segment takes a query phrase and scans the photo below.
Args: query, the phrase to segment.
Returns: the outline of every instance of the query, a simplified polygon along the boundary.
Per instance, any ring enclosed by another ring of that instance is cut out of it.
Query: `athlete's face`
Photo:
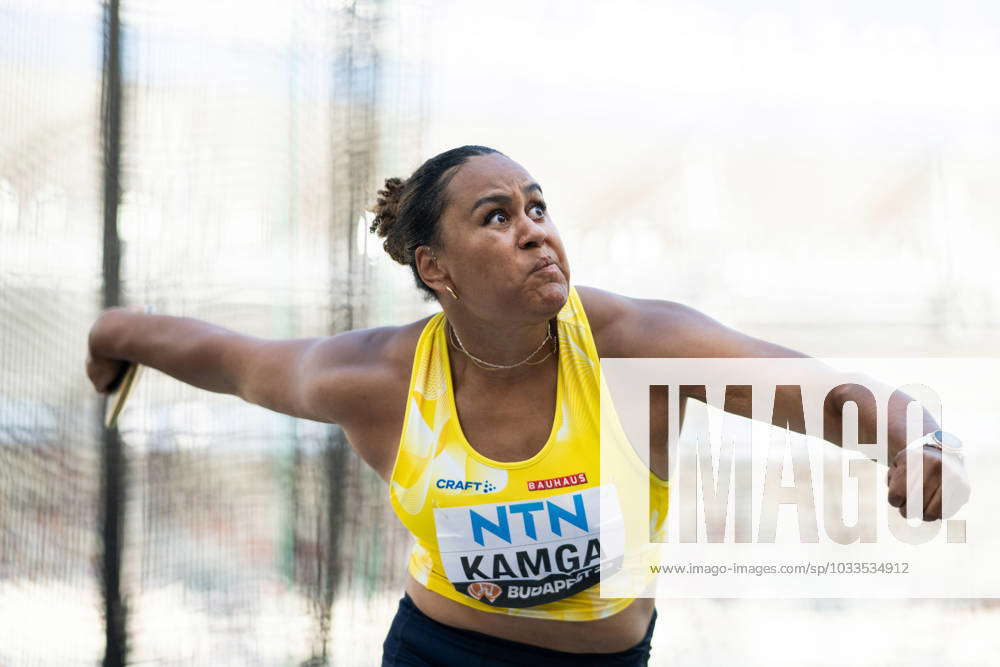
[[[547,209],[540,186],[522,166],[500,154],[471,157],[456,170],[447,188],[447,204],[440,223],[442,249],[438,253],[442,269],[467,307],[485,316],[494,313],[516,318],[521,311],[528,317],[543,315],[551,317],[563,306],[568,296],[569,268],[562,242]],[[445,299],[453,298],[445,292],[440,296]]]

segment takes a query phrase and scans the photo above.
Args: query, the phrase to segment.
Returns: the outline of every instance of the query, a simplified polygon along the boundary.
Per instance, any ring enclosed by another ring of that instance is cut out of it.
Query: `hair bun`
[[[370,210],[376,215],[369,230],[386,239],[382,246],[390,256],[397,262],[401,264],[409,264],[404,245],[398,234],[390,236],[391,231],[398,220],[401,201],[406,182],[396,176],[385,180],[384,188],[378,191],[375,206]]]
[[[441,249],[441,221],[448,205],[447,188],[455,170],[472,157],[500,153],[492,148],[475,145],[468,145],[446,151],[425,161],[407,178],[387,178],[382,189],[377,191],[376,203],[368,210],[375,215],[369,230],[384,239],[382,246],[393,260],[410,268],[417,286],[429,300],[436,298],[438,294],[424,282],[414,258],[421,245]]]

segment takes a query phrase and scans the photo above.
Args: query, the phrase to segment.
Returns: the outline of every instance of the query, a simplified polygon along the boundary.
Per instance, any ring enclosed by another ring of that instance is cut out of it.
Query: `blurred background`
[[[538,179],[567,246],[574,280],[629,295],[679,300],[741,330],[819,356],[995,356],[999,335],[1000,89],[990,83],[1000,58],[1000,6],[990,2],[729,0],[592,2],[308,1],[0,0],[0,665],[94,664],[106,656],[106,611],[119,590],[125,606],[111,614],[130,663],[174,665],[375,665],[402,586],[408,538],[389,509],[385,485],[357,460],[336,426],[295,420],[147,372],[120,423],[121,466],[116,466],[84,368],[87,331],[109,297],[267,337],[319,336],[357,327],[406,323],[436,310],[419,298],[408,269],[393,264],[366,231],[375,190],[387,176],[406,176],[428,156],[466,143],[489,144],[521,162]],[[1000,648],[997,611],[984,601],[690,600],[661,603],[652,664],[987,664]],[[116,525],[121,543],[112,562],[102,545]],[[120,197],[104,192],[118,164]]]

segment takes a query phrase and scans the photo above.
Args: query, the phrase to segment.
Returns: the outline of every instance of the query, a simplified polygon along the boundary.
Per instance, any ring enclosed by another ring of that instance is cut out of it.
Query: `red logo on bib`
[[[548,490],[574,486],[584,484],[588,481],[584,472],[541,480],[527,482],[528,491]]]
[[[492,604],[502,592],[501,587],[492,582],[474,582],[467,587],[469,595],[480,601],[485,596]]]

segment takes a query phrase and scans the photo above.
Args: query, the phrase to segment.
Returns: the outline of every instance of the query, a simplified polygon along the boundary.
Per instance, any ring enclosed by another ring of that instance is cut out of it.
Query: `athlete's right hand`
[[[106,393],[113,389],[118,380],[123,376],[128,366],[128,361],[112,358],[103,353],[102,349],[106,347],[106,341],[112,336],[121,323],[120,318],[123,311],[135,310],[135,306],[131,308],[112,308],[104,310],[92,326],[88,336],[88,356],[86,362],[86,374],[97,392]]]

